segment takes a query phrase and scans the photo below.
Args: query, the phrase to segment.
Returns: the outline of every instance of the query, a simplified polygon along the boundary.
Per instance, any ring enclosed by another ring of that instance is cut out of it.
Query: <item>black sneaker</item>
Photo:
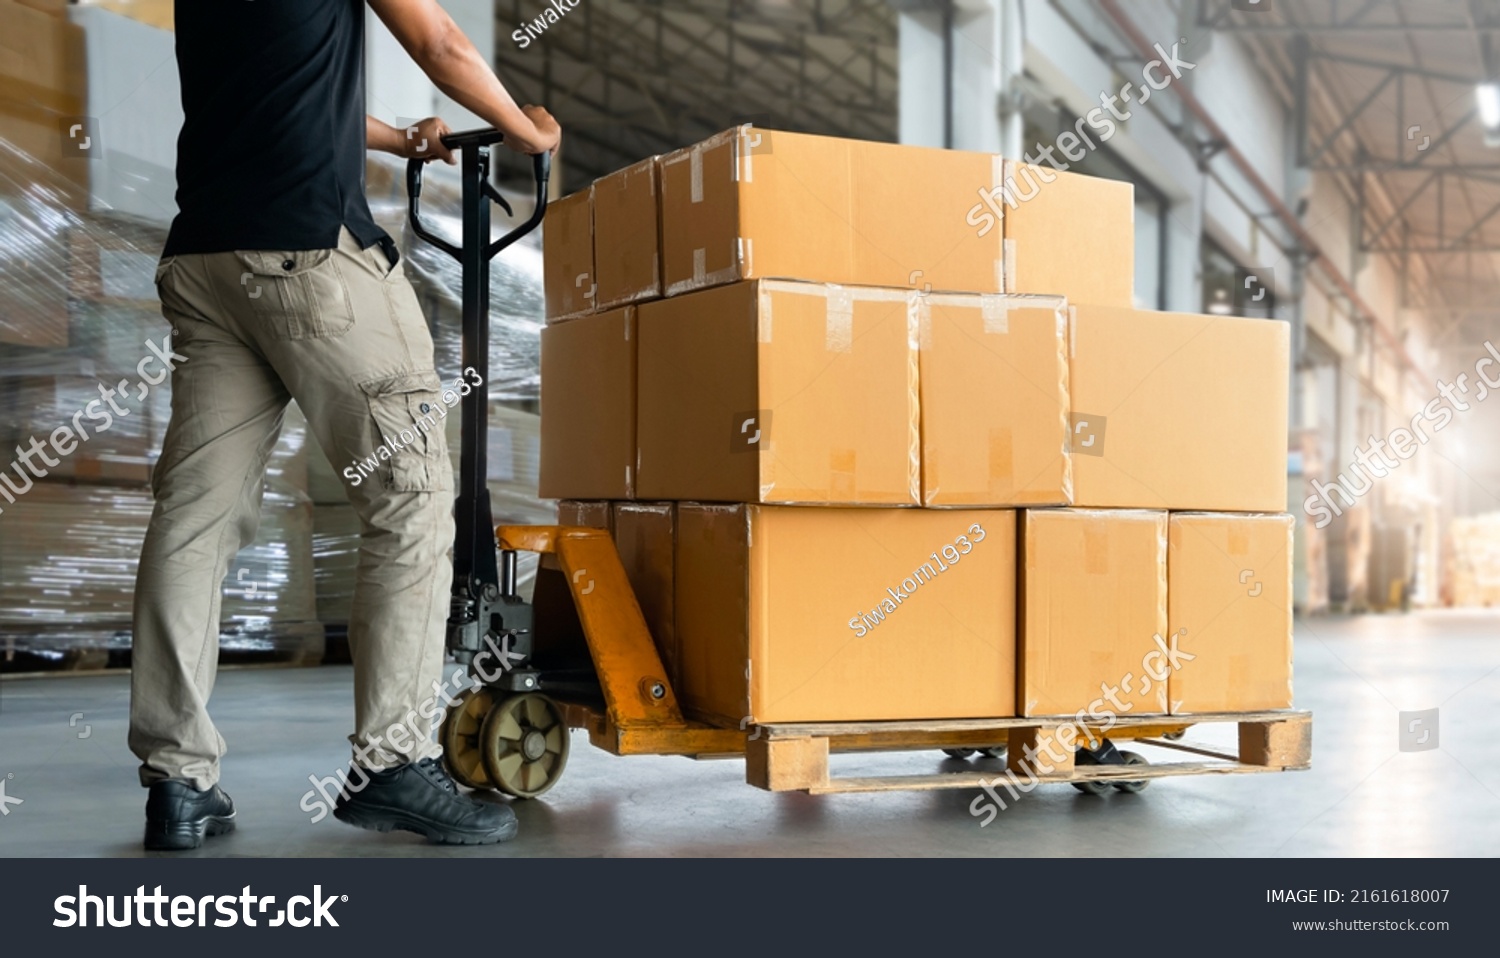
[[[156,851],[179,851],[200,848],[206,838],[224,834],[234,829],[236,812],[232,799],[217,785],[201,792],[183,781],[167,780],[151,784],[146,805],[145,849]]]
[[[425,759],[418,762],[379,772],[357,769],[352,771],[350,783],[336,805],[334,814],[341,822],[385,833],[394,829],[414,832],[437,844],[490,844],[509,840],[517,834],[517,822],[513,811],[506,805],[481,802],[461,793],[437,759]]]

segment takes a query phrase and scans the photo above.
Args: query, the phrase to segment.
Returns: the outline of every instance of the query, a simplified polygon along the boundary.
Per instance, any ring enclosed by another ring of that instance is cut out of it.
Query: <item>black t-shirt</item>
[[[388,237],[372,218],[365,195],[364,0],[176,0],[176,44],[185,120],[178,142],[177,177],[179,213],[171,228],[164,255],[250,250],[303,250],[336,248],[341,227],[347,227],[364,248]]]

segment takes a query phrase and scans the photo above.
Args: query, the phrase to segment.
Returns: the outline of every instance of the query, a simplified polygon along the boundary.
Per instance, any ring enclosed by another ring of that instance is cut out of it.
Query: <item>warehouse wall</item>
[[[485,125],[475,116],[438,91],[371,10],[367,8],[366,93],[368,112],[389,123],[441,115],[454,130],[471,129]],[[486,56],[491,55],[495,42],[494,0],[439,0],[464,32]]]
[[[1167,201],[1164,285],[1160,302],[1169,310],[1200,311],[1203,307],[1202,247],[1207,237],[1242,265],[1272,268],[1280,318],[1302,322],[1318,348],[1308,357],[1330,365],[1293,379],[1292,429],[1314,429],[1325,474],[1337,475],[1372,432],[1383,434],[1431,398],[1431,388],[1404,371],[1399,359],[1369,327],[1352,319],[1348,304],[1316,269],[1301,278],[1280,244],[1286,232],[1269,217],[1265,202],[1225,157],[1210,162],[1206,171],[1171,129],[1192,124],[1177,96],[1164,91],[1143,108],[1138,102],[1106,148]],[[1304,225],[1385,326],[1397,335],[1423,316],[1403,309],[1401,263],[1359,252],[1356,212],[1347,181],[1297,168],[1293,121],[1272,81],[1238,37],[1198,30],[1193,3],[1121,5],[1142,33],[1167,49],[1179,42],[1182,58],[1195,64],[1183,79],[1262,178],[1290,209],[1302,211]],[[1029,95],[1078,117],[1098,106],[1100,94],[1141,78],[1134,57],[1112,65],[1097,51],[1121,46],[1113,23],[1088,0],[995,0],[1020,4]],[[1385,512],[1406,522],[1426,521],[1421,556],[1429,601],[1434,601],[1438,549],[1436,501],[1437,466],[1418,457],[1362,505],[1361,515],[1330,529],[1332,558],[1342,572],[1359,564],[1370,535],[1359,528]],[[1425,329],[1406,329],[1407,348],[1425,363]],[[1301,480],[1289,477],[1289,508],[1300,511]],[[1137,250],[1137,257],[1154,261],[1158,250]]]

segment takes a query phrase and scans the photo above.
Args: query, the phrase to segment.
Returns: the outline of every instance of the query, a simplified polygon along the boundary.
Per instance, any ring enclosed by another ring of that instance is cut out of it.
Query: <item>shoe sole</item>
[[[214,837],[231,832],[235,829],[235,821],[233,815],[227,817],[213,816],[193,821],[147,821],[143,846],[149,851],[182,851],[200,848],[207,837]]]
[[[383,833],[398,830],[412,832],[423,836],[431,843],[449,845],[484,845],[505,842],[515,837],[519,826],[513,819],[492,832],[465,831],[442,827],[398,809],[383,807],[342,806],[333,812],[337,819],[352,826]]]

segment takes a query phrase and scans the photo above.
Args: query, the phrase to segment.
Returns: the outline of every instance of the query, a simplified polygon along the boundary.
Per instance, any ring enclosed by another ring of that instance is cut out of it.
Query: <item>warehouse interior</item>
[[[548,344],[582,322],[554,303],[589,288],[562,267],[564,218],[599,180],[744,125],[772,132],[763,162],[793,163],[798,134],[984,154],[1130,186],[1123,221],[1090,199],[1051,243],[1120,241],[1130,299],[1114,308],[1252,321],[1286,339],[1285,428],[1274,435],[1278,503],[1262,510],[1190,503],[1195,510],[1281,513],[1292,531],[1285,564],[1291,700],[1279,708],[1311,713],[1310,763],[1279,774],[1171,776],[1144,790],[1071,788],[1059,781],[1019,795],[993,791],[1009,763],[1003,749],[852,747],[828,760],[840,780],[967,775],[968,787],[785,789],[754,782],[755,754],[608,754],[595,727],[568,721],[567,774],[533,800],[482,793],[515,808],[521,837],[488,849],[444,848],[340,826],[321,801],[346,760],[352,677],[349,632],[361,528],[340,475],[293,406],[269,466],[257,538],[232,563],[225,585],[214,717],[229,744],[224,781],[241,807],[238,831],[193,854],[280,857],[431,856],[1474,856],[1500,853],[1500,753],[1480,725],[1500,690],[1500,404],[1488,404],[1500,358],[1500,0],[580,0],[547,18],[537,0],[441,0],[519,102],[544,104],[564,127],[543,226],[490,264],[487,486],[496,524],[605,528],[627,556],[655,501],[684,529],[690,499],[751,505],[776,498],[698,495],[688,476],[654,480],[662,494],[577,490],[548,471],[615,468],[607,438],[556,456],[547,437],[592,367],[547,380]],[[0,486],[0,784],[0,856],[139,856],[139,789],[127,739],[133,590],[172,393],[145,362],[167,331],[153,278],[175,203],[175,141],[181,121],[171,0],[0,0],[0,462],[64,424],[116,380],[129,413],[31,482]],[[366,185],[375,220],[395,237],[433,334],[445,384],[463,367],[461,267],[411,231],[402,164],[372,155]],[[366,111],[398,128],[435,114],[462,130],[485,125],[435,87],[367,10]],[[961,696],[926,679],[927,648],[879,658],[881,701]],[[859,199],[922,225],[946,185],[914,162],[886,194]],[[455,238],[463,216],[458,172],[432,164],[423,196],[428,223]],[[983,217],[1019,223],[1026,208],[977,183],[946,227],[969,238]],[[517,583],[536,604],[571,600],[556,557],[521,552]],[[529,158],[495,149],[496,181],[524,220],[532,207]],[[1244,747],[1246,725],[1223,721],[1187,732],[1206,755]],[[1140,747],[1151,763],[1173,759],[1171,729]],[[825,278],[773,272],[752,308],[769,315],[776,280]],[[1243,373],[1229,362],[1201,376],[1206,391]],[[743,739],[749,717],[704,707]],[[654,597],[635,584],[641,614],[655,627]],[[887,285],[922,292],[923,269]],[[695,205],[706,163],[693,153]],[[458,416],[444,424],[457,462]],[[650,382],[642,344],[641,409]]]

